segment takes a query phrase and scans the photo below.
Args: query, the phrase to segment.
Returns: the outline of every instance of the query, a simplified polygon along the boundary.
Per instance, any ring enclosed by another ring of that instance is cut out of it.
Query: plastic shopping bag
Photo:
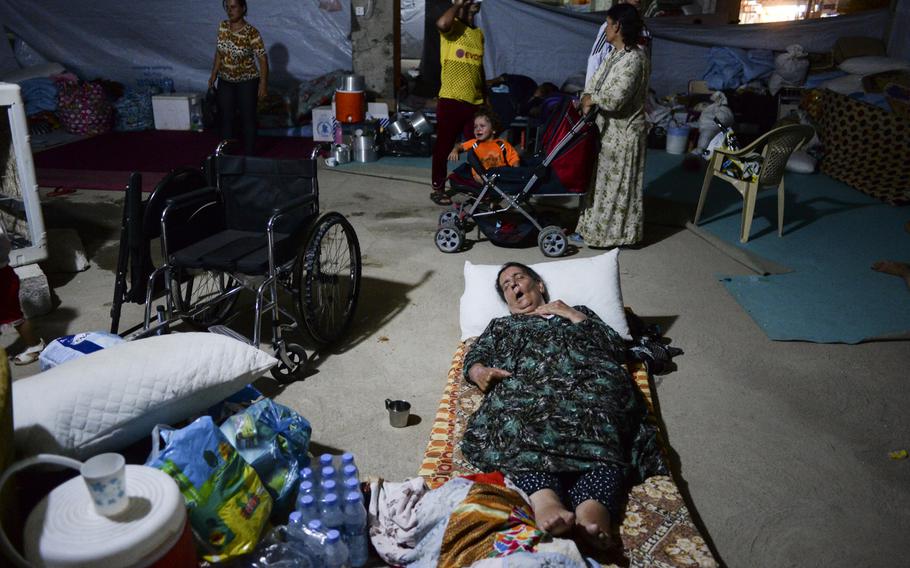
[[[40,370],[44,371],[76,358],[81,357],[124,342],[125,340],[118,335],[102,332],[88,332],[72,335],[62,336],[50,342],[39,356]]]
[[[146,465],[160,469],[175,479],[186,502],[192,529],[202,556],[209,562],[221,562],[253,551],[268,520],[272,507],[271,497],[253,468],[246,463],[208,416],[203,416],[180,430],[159,426],[153,431],[153,448]],[[166,443],[164,448],[159,448],[161,439]]]
[[[312,431],[309,421],[292,410],[269,399],[265,398],[226,420],[221,427],[221,431],[246,462],[254,468],[274,500],[273,516],[276,522],[284,522],[294,506],[300,470],[308,464],[308,448]]]

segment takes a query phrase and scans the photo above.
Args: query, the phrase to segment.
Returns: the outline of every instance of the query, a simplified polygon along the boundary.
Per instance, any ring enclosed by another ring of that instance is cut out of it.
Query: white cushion
[[[149,435],[156,424],[177,422],[200,412],[236,392],[277,363],[275,358],[235,339],[210,333],[176,333],[127,342],[71,361],[64,365],[12,383],[12,396],[16,447],[21,454],[53,453],[85,458],[106,451],[118,450]]]
[[[851,74],[826,81],[819,86],[826,88],[832,91],[845,95],[850,95],[854,93],[860,93],[864,92],[861,75]]]
[[[910,62],[905,61],[885,56],[863,56],[850,58],[845,60],[838,65],[839,69],[845,72],[862,76],[893,70],[910,70]]]
[[[631,339],[625,315],[620,284],[618,260],[619,248],[594,257],[545,262],[528,265],[543,278],[551,300],[562,300],[569,305],[586,305],[624,338]],[[460,301],[461,340],[480,335],[492,319],[509,315],[508,307],[496,292],[495,283],[501,265],[476,265],[466,260],[464,268],[465,289]]]

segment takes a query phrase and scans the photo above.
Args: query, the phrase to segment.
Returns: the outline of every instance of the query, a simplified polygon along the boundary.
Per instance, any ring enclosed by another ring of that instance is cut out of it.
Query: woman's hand
[[[259,83],[258,92],[258,97],[260,100],[264,99],[267,95],[268,93],[267,88],[267,84],[263,83],[265,82],[261,82]]]
[[[594,105],[593,101],[590,94],[584,94],[580,100],[579,104],[582,116],[587,115],[588,113]]]
[[[458,161],[459,156],[459,152],[457,147],[452,150],[448,156],[448,160],[451,161]]]
[[[468,375],[472,382],[477,385],[482,392],[486,393],[492,386],[504,378],[509,377],[513,374],[507,370],[491,367],[487,367],[480,363],[475,363],[469,370]]]
[[[215,79],[214,75],[212,78],[211,76],[208,82],[208,89],[210,90],[214,88]]]
[[[586,315],[566,304],[561,300],[556,300],[538,307],[532,314],[541,316],[554,315],[569,319],[572,323],[579,323],[587,319]]]

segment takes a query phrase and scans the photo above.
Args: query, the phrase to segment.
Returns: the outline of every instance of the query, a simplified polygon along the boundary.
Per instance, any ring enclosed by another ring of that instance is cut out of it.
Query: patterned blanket
[[[661,568],[676,567],[712,567],[718,566],[704,539],[695,525],[673,479],[666,476],[653,476],[631,490],[620,530],[625,556],[629,566]],[[463,434],[469,417],[478,407],[483,396],[479,389],[463,380],[462,373],[464,358],[470,344],[470,340],[459,345],[454,355],[443,395],[437,410],[423,462],[418,474],[425,478],[429,487],[434,488],[457,476],[478,473],[462,456],[457,444]],[[633,376],[648,404],[652,421],[657,419],[648,374],[643,367],[633,368]],[[665,439],[660,441],[666,449]]]

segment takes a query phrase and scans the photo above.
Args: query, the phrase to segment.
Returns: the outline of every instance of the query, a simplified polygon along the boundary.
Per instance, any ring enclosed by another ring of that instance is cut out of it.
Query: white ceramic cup
[[[86,485],[97,513],[107,517],[114,516],[124,511],[129,506],[129,497],[127,493],[125,471],[125,459],[122,455],[115,453],[106,453],[95,456],[84,462],[80,469],[81,474]]]

